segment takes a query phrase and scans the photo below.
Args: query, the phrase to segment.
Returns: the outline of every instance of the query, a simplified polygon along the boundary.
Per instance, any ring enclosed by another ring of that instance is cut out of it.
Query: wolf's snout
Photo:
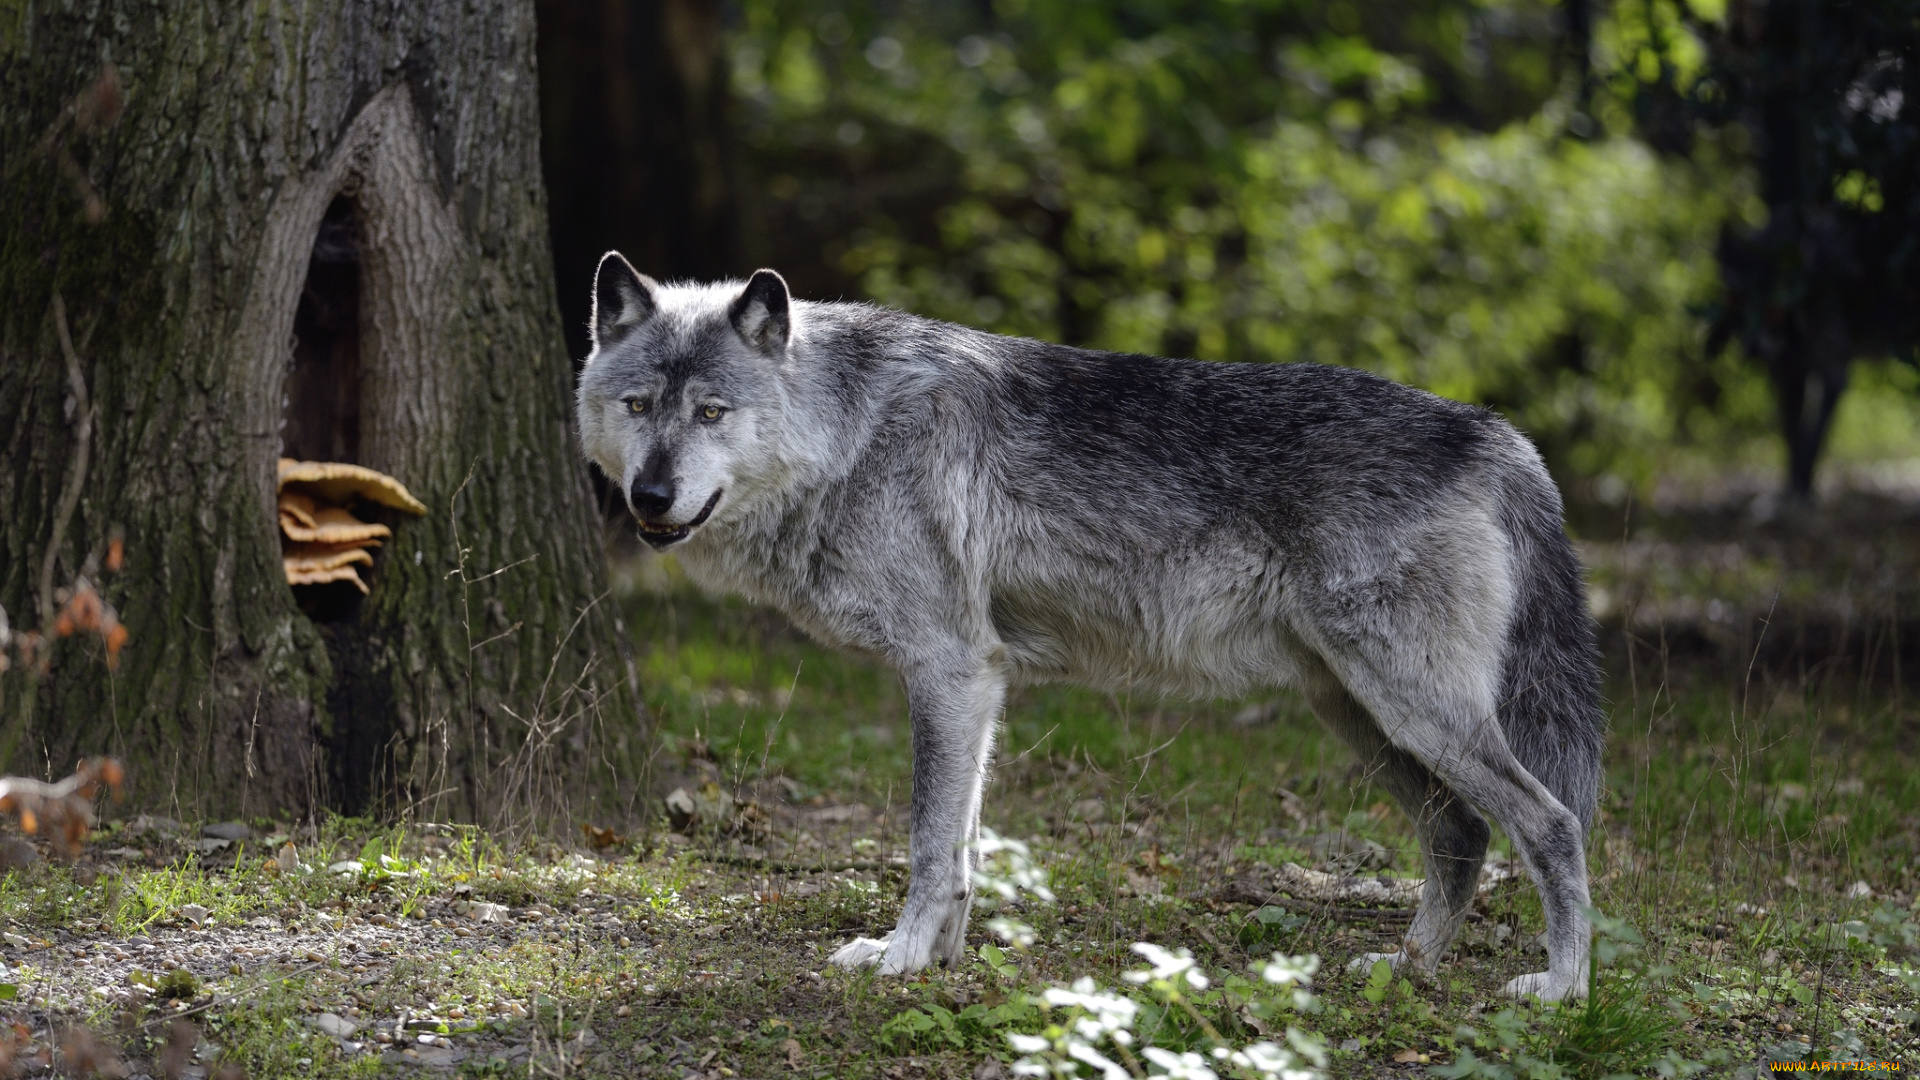
[[[635,480],[629,493],[630,505],[635,514],[643,519],[651,520],[660,518],[670,510],[675,498],[675,489],[671,478],[648,478],[643,476]]]

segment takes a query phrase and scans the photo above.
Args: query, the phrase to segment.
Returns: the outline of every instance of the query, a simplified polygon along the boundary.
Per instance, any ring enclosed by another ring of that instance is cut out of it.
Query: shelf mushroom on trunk
[[[357,519],[348,506],[359,498],[419,516],[427,510],[397,479],[363,466],[333,462],[307,462],[284,458],[279,460],[278,518],[283,537],[283,564],[289,585],[312,585],[351,581],[364,595],[369,589],[355,567],[373,565],[369,551],[392,533],[388,525]]]

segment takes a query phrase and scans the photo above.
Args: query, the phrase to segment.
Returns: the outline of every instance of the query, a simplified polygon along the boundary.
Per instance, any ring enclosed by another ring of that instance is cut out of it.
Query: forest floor
[[[1463,938],[1432,981],[1402,980],[1348,961],[1396,944],[1419,859],[1405,819],[1292,696],[1185,704],[1056,688],[1019,690],[1009,705],[985,821],[1028,845],[1057,899],[1026,896],[999,911],[1031,926],[1025,948],[999,942],[977,913],[965,965],[902,979],[836,971],[825,959],[847,937],[885,932],[903,896],[909,753],[902,691],[884,668],[817,648],[769,613],[699,597],[658,560],[624,564],[618,578],[660,737],[656,786],[681,793],[626,835],[571,825],[570,838],[511,842],[466,828],[346,819],[183,824],[133,807],[113,809],[77,863],[31,858],[18,838],[0,845],[17,867],[0,880],[0,1006],[19,1026],[0,1034],[0,1055],[22,1065],[72,1067],[90,1055],[112,1076],[226,1076],[1005,1077],[1017,1056],[1007,1038],[1056,1021],[1031,996],[1087,976],[1144,1004],[1135,1044],[1190,1052],[1303,1030],[1320,1036],[1331,1076],[1764,1075],[1771,1060],[1920,1064],[1916,850],[1920,850],[1920,715],[1871,663],[1826,663],[1826,679],[1698,658],[1682,671],[1661,640],[1754,651],[1746,609],[1772,610],[1754,575],[1791,578],[1790,556],[1722,545],[1643,554],[1662,539],[1648,532],[1584,551],[1609,605],[1666,604],[1660,627],[1614,619],[1607,788],[1588,846],[1595,907],[1611,918],[1593,1007],[1518,1005],[1497,995],[1507,978],[1542,967],[1540,906],[1526,877],[1488,874]],[[1277,952],[1321,958],[1310,1007],[1263,1014],[1240,979]],[[1176,1009],[1121,975],[1145,964],[1135,942],[1190,949],[1213,981]],[[1348,899],[1314,899],[1300,868],[1331,874]],[[1674,582],[1686,551],[1706,551],[1697,580]],[[1387,900],[1366,901],[1352,878],[1379,878]]]

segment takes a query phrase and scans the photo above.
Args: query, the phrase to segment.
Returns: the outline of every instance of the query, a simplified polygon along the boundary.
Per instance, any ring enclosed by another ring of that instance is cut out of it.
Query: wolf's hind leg
[[[1490,834],[1486,821],[1413,756],[1390,743],[1373,718],[1325,669],[1302,678],[1302,689],[1318,717],[1354,750],[1363,767],[1389,792],[1411,820],[1420,839],[1426,877],[1416,914],[1398,953],[1366,954],[1353,962],[1352,967],[1365,967],[1386,958],[1397,970],[1408,964],[1427,974],[1433,974],[1470,910]]]
[[[980,654],[947,655],[944,662],[928,663],[905,672],[913,739],[913,785],[910,827],[910,882],[900,921],[886,939],[857,939],[838,950],[829,961],[843,967],[877,966],[882,974],[912,973],[937,960],[953,965],[963,958],[971,896],[972,840],[976,837],[982,790],[992,751],[994,729],[1005,700],[1004,650],[995,645]]]
[[[1403,677],[1396,679],[1392,667],[1345,659],[1339,673],[1352,696],[1380,721],[1380,729],[1395,745],[1413,756],[1448,788],[1462,796],[1504,828],[1535,881],[1547,921],[1549,970],[1512,979],[1504,990],[1514,996],[1534,995],[1548,1001],[1586,994],[1590,927],[1584,912],[1589,902],[1581,821],[1515,758],[1504,738],[1491,696],[1472,695],[1435,677],[1416,687]]]

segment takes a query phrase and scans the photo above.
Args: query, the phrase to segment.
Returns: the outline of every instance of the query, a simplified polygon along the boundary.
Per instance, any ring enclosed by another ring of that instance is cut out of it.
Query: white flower
[[[1163,1074],[1171,1080],[1218,1080],[1217,1075],[1207,1066],[1205,1058],[1198,1054],[1189,1052],[1176,1054],[1157,1047],[1147,1047],[1141,1053],[1149,1062],[1163,1070]]]
[[[970,875],[973,884],[983,892],[982,900],[990,905],[999,901],[987,900],[987,893],[1000,901],[1014,901],[1023,890],[1044,902],[1054,902],[1055,896],[1048,886],[1046,873],[1033,859],[1029,847],[1019,840],[1002,837],[991,830],[983,827],[979,838],[971,845],[978,854],[977,865]]]
[[[1049,987],[1043,994],[1043,998],[1050,1006],[1077,1007],[1103,1017],[1112,1017],[1114,1027],[1129,1027],[1138,1010],[1138,1004],[1123,996],[1099,990],[1097,984],[1089,977],[1082,977],[1069,988]]]
[[[1321,1080],[1319,1073],[1314,1069],[1301,1063],[1294,1053],[1272,1043],[1263,1041],[1251,1045],[1231,1056],[1232,1063],[1243,1068],[1250,1068],[1262,1074],[1282,1080]]]
[[[1013,1075],[1054,1080],[1077,1080],[1090,1074],[1097,1080],[1132,1080],[1135,1075],[1100,1050],[1103,1043],[1123,1050],[1140,1042],[1131,1030],[1144,1006],[1120,993],[1104,990],[1090,977],[1082,977],[1068,987],[1049,987],[1034,1001],[1044,1007],[1071,1009],[1068,1020],[1050,1025],[1044,1037],[1008,1033],[1009,1044],[1023,1055],[1013,1066]],[[1146,1044],[1138,1052],[1149,1077],[1170,1080],[1219,1080],[1215,1067],[1226,1068],[1232,1076],[1273,1080],[1324,1080],[1328,1057],[1320,1037],[1289,1026],[1285,1045],[1265,1040],[1238,1050],[1230,1045],[1214,1046],[1204,1053],[1174,1051]],[[1171,950],[1149,943],[1136,943],[1131,949],[1148,962],[1148,969],[1125,973],[1125,978],[1137,984],[1150,983],[1163,1001],[1176,1001],[1173,988],[1182,981],[1201,989],[1209,984],[1191,953],[1184,948]],[[1305,988],[1319,967],[1319,957],[1275,954],[1271,962],[1252,965],[1266,983],[1291,990],[1297,1006],[1304,1008],[1315,1000]]]
[[[995,917],[987,923],[988,928],[1002,940],[1018,948],[1024,949],[1032,946],[1037,940],[1037,933],[1032,926],[1021,921],[1005,917]]]
[[[1198,970],[1197,963],[1188,949],[1181,948],[1174,953],[1151,943],[1138,942],[1131,946],[1132,951],[1144,957],[1151,966],[1151,970],[1126,972],[1123,976],[1127,981],[1142,984],[1150,981],[1171,980],[1184,974],[1187,981],[1196,989],[1205,989],[1209,984],[1208,978]]]
[[[1043,992],[1042,999],[1049,1007],[1079,1008],[1085,1014],[1074,1021],[1074,1033],[1092,1043],[1104,1038],[1111,1037],[1123,1045],[1131,1039],[1116,1037],[1127,1034],[1138,1012],[1138,1004],[1120,995],[1099,991],[1096,983],[1090,978],[1083,977],[1070,988],[1051,987]]]
[[[1319,966],[1318,955],[1289,956],[1276,952],[1271,960],[1262,965],[1256,963],[1255,968],[1266,982],[1282,985],[1298,984],[1304,986],[1310,983]]]
[[[1021,840],[1001,836],[992,829],[982,826],[979,837],[974,843],[974,847],[985,857],[1004,851],[1011,852],[1023,859],[1030,859],[1030,847]]]
[[[1105,1080],[1131,1080],[1129,1073],[1122,1067],[1099,1053],[1090,1046],[1080,1042],[1069,1042],[1068,1047],[1068,1054],[1073,1058],[1091,1066],[1100,1072]]]
[[[1316,1067],[1324,1068],[1328,1060],[1324,1044],[1318,1035],[1304,1032],[1295,1027],[1289,1026],[1287,1033],[1288,1041],[1296,1052],[1311,1061]]]

